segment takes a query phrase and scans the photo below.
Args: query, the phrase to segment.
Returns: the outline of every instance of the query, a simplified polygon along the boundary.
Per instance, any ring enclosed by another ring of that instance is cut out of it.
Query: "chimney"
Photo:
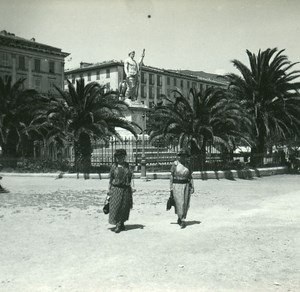
[[[35,42],[35,38],[32,38],[29,40]]]
[[[83,68],[93,65],[93,63],[81,62],[80,63],[80,68]]]

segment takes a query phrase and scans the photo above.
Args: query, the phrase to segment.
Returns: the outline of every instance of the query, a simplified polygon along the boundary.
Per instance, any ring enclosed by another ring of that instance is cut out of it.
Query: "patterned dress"
[[[132,190],[131,185],[132,173],[127,162],[123,166],[114,164],[111,168],[110,173],[109,189],[110,197],[109,224],[115,224],[122,223],[129,219],[129,214],[133,204],[132,199]]]
[[[175,212],[181,220],[186,218],[187,214],[190,204],[191,191],[193,190],[193,185],[192,174],[190,170],[185,166],[178,161],[175,161],[171,168],[171,189],[173,190],[173,194],[175,202]]]

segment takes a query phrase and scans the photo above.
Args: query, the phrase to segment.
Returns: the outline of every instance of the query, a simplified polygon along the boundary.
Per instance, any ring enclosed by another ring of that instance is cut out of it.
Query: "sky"
[[[112,60],[124,60],[130,51],[135,50],[137,61],[145,48],[144,65],[167,69],[204,71],[208,73],[224,74],[236,71],[231,61],[236,59],[248,65],[247,49],[257,54],[259,50],[276,47],[280,50],[285,48],[285,53],[292,62],[300,62],[300,0],[158,0],[25,0],[0,0],[0,30],[5,30],[23,38],[30,39],[34,37],[38,42],[57,47],[71,54],[65,60],[65,69],[77,68],[81,61],[94,63]]]

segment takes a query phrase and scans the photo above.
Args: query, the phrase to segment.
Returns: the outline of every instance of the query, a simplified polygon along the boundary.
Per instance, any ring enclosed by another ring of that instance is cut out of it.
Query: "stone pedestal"
[[[129,105],[129,109],[127,113],[125,115],[126,119],[135,123],[139,125],[143,131],[146,127],[146,118],[148,111],[149,113],[149,108],[143,104],[138,101],[132,101],[128,99],[125,99],[125,102]],[[129,131],[122,129],[118,128],[118,131],[122,137],[131,137],[133,136]],[[142,134],[142,131],[139,131],[141,132],[137,134]]]

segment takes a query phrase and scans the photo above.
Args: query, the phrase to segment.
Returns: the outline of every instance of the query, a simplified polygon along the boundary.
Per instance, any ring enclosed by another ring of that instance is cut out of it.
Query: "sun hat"
[[[124,149],[117,149],[114,154],[114,156],[126,156],[127,154],[126,150]]]
[[[180,149],[177,154],[177,156],[190,156],[190,151],[187,149]]]

